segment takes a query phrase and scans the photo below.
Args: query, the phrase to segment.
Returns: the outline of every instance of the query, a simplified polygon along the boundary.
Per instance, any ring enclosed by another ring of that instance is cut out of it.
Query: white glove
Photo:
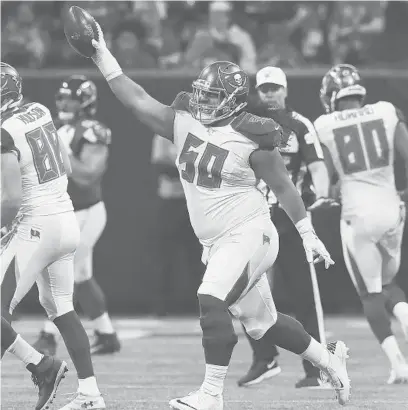
[[[95,23],[97,28],[98,38],[98,42],[94,39],[92,40],[92,44],[96,50],[96,51],[95,55],[91,58],[95,61],[100,54],[105,50],[107,50],[107,46],[105,41],[103,32],[99,23],[95,21]]]
[[[98,22],[95,21],[98,33],[98,42],[94,39],[92,40],[92,44],[96,51],[92,59],[99,69],[108,82],[109,81],[119,76],[123,73],[121,68],[119,64],[113,55],[112,55],[107,47],[104,37],[103,32]]]
[[[322,242],[317,236],[314,230],[309,218],[304,218],[295,225],[303,241],[303,245],[306,253],[306,258],[309,263],[318,263],[324,260],[326,270],[329,266],[334,264],[334,262],[331,258],[329,253],[326,248]]]

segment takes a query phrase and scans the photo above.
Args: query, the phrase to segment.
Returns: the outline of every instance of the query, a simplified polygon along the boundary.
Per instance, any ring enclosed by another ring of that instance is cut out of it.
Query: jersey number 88
[[[65,174],[66,173],[59,144],[59,139],[53,121],[46,124],[27,133],[26,138],[27,142],[31,149],[35,168],[37,173],[39,184],[43,184],[53,180]]]

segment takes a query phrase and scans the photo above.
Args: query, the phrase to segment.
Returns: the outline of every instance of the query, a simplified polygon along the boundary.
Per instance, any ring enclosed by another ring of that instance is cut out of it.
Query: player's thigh
[[[382,255],[376,243],[367,233],[364,229],[360,228],[358,224],[354,225],[341,219],[341,237],[345,264],[352,280],[357,290],[360,294],[371,293],[378,293],[382,291]]]
[[[203,279],[198,291],[199,294],[208,294],[225,301],[230,305],[235,302],[257,282],[262,274],[274,263],[278,251],[279,245],[277,232],[272,224],[266,230],[257,229],[234,233],[223,239],[213,247],[210,251],[206,269]]]
[[[93,249],[105,229],[107,218],[106,209],[103,202],[99,202],[89,208],[75,212],[76,217],[80,228],[80,241],[77,248],[75,256],[75,263],[80,263],[82,259],[93,253]]]
[[[59,246],[55,250],[49,263],[41,270],[41,274],[37,278],[37,285],[39,292],[39,298],[41,303],[46,310],[48,315],[52,319],[71,310],[72,310],[72,298],[74,283],[74,262],[73,264],[75,250],[79,241],[79,229],[74,213],[67,213],[56,219],[54,224],[58,224],[59,229],[54,232],[55,236],[60,238]]]
[[[264,273],[254,285],[236,302],[230,306],[229,310],[234,317],[241,321],[247,332],[253,339],[257,340],[261,338],[274,323],[275,325],[277,318],[277,313],[266,273]]]
[[[401,261],[401,254],[406,214],[405,204],[401,203],[401,205],[396,223],[392,223],[390,228],[381,238],[378,245],[383,257],[382,270],[383,284],[389,284],[396,276],[400,267]]]
[[[58,259],[43,270],[37,281],[40,302],[46,311],[49,319],[53,320],[57,317],[67,313],[73,310],[74,273],[74,253],[72,252]]]

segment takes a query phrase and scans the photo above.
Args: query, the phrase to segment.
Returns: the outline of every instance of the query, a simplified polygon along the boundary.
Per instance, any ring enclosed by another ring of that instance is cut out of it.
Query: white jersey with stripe
[[[11,113],[5,114],[1,128],[11,136],[19,153],[19,160],[22,179],[22,203],[19,213],[21,214],[38,216],[56,214],[73,210],[72,202],[67,192],[67,186],[68,182],[58,138],[49,110],[40,103],[30,103]]]
[[[177,149],[177,157],[176,161],[187,202],[188,209],[192,226],[201,243],[206,246],[211,246],[216,240],[237,228],[253,222],[265,227],[270,222],[268,205],[263,194],[257,188],[258,181],[249,163],[249,156],[259,145],[237,131],[230,125],[218,127],[206,127],[186,112],[176,111],[174,130],[174,143]]]
[[[334,112],[320,117],[315,122],[315,127],[321,141],[327,148],[330,153],[333,166],[339,178],[341,192],[343,217],[360,216],[372,211],[377,212],[386,209],[390,212],[394,210],[398,212],[400,200],[395,186],[393,165],[395,152],[394,137],[396,126],[399,121],[397,110],[391,103],[381,101],[374,104],[368,104],[360,108]]]

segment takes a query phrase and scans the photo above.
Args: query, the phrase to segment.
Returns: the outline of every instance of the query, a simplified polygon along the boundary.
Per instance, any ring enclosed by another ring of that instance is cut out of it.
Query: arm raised
[[[172,140],[175,112],[172,107],[162,104],[150,95],[138,84],[125,75],[116,59],[110,52],[106,46],[102,30],[97,22],[99,41],[92,40],[92,43],[96,50],[95,54],[92,58],[95,63],[108,82],[111,89],[115,95],[122,103],[126,107],[143,123],[151,129],[155,133]]]

